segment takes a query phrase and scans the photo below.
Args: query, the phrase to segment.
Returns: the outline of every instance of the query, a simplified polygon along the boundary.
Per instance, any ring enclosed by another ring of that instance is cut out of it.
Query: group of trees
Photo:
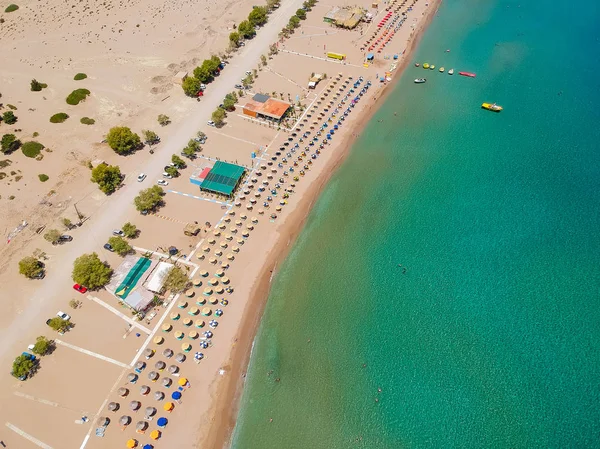
[[[194,69],[193,76],[189,76],[183,81],[182,86],[185,94],[192,97],[196,96],[200,90],[201,84],[211,82],[215,75],[219,73],[220,69],[221,61],[219,57],[214,54],[211,58],[204,60],[202,64]]]
[[[11,375],[20,379],[24,380],[33,373],[37,366],[37,360],[33,360],[32,356],[25,354],[20,354],[13,362]],[[35,355],[44,356],[52,352],[55,347],[55,342],[43,336],[37,336],[36,342],[31,350]],[[48,325],[52,328],[58,331],[66,331],[71,325],[71,323],[58,317],[48,320]]]
[[[1,152],[5,154],[9,154],[16,150],[20,147],[21,143],[14,134],[4,134],[0,141],[0,148]]]
[[[241,22],[237,27],[237,31],[232,32],[229,36],[230,44],[234,47],[238,47],[243,39],[251,39],[256,33],[256,28],[265,24],[268,19],[268,13],[271,8],[267,6],[257,6],[252,9],[248,16],[248,19]]]
[[[295,14],[290,18],[288,24],[284,27],[280,33],[280,36],[284,37],[288,37],[294,30],[300,26],[301,20],[305,20],[307,11],[309,11],[314,7],[318,0],[306,0],[303,4],[302,8],[297,10]]]
[[[187,275],[181,268],[177,266],[173,266],[166,275],[163,283],[163,287],[168,290],[172,293],[177,293],[183,291],[189,284],[189,279]]]
[[[164,114],[159,114],[157,119],[158,123],[162,126],[165,126],[171,123],[169,116],[168,116]]]
[[[196,157],[196,153],[202,151],[202,148],[199,142],[194,139],[190,139],[188,142],[187,146],[183,148],[182,152],[183,153],[181,154],[190,159],[194,159]]]
[[[84,254],[75,260],[73,266],[72,277],[73,281],[90,289],[97,289],[106,285],[110,280],[113,271],[108,264],[100,260],[96,252],[89,254]]]
[[[117,153],[121,155],[124,155],[136,150],[141,146],[141,140],[138,134],[132,132],[130,128],[126,127],[112,127],[109,131],[106,137],[107,142],[111,148]]]
[[[165,194],[164,190],[160,186],[156,185],[146,189],[142,190],[134,200],[134,204],[137,210],[141,212],[149,212],[154,211],[163,204],[163,197]]]
[[[182,169],[186,168],[186,164],[185,161],[175,154],[173,154],[171,160],[172,163],[176,165],[174,166],[178,169]]]
[[[102,163],[92,169],[91,177],[91,181],[98,184],[101,191],[108,195],[113,194],[121,184],[123,177],[118,166],[113,166]]]

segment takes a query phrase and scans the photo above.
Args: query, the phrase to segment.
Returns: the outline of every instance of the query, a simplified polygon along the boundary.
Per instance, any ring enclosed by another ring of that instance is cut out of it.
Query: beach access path
[[[130,177],[129,182],[107,200],[103,207],[91,214],[83,229],[87,235],[70,248],[56,265],[63,268],[47,274],[41,285],[25,304],[20,314],[6,327],[0,330],[0,338],[4,342],[0,349],[0,357],[6,367],[10,364],[7,355],[10,357],[19,352],[14,345],[27,346],[22,330],[44,324],[40,317],[54,314],[54,310],[63,299],[60,294],[72,285],[71,273],[73,261],[83,253],[100,252],[107,233],[112,229],[120,227],[126,214],[132,210],[134,198],[142,188],[148,188],[148,184],[135,182],[134,177]],[[149,156],[137,169],[137,173],[146,173],[149,179],[158,179],[163,171],[165,161],[169,162],[172,154],[178,154],[199,129],[205,127],[213,112],[222,100],[245,75],[246,70],[256,66],[260,60],[260,56],[268,52],[269,45],[277,41],[279,32],[287,23],[291,15],[302,6],[303,0],[284,0],[278,10],[269,16],[267,24],[257,31],[257,35],[240,50],[222,72],[220,76],[210,83],[195,113],[181,123],[172,125],[177,127],[173,137],[157,146],[154,154]]]

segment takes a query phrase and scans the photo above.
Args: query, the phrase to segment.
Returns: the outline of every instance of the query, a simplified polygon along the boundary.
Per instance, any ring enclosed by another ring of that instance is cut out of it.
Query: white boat
[[[426,81],[426,79],[424,78],[418,78],[414,80],[414,83],[421,84],[421,83],[425,83]]]
[[[454,73],[454,69],[450,69],[447,73],[450,75],[453,75]]]

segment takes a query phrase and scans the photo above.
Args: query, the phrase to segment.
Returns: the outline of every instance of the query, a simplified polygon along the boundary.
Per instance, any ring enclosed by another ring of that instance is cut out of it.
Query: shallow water
[[[414,60],[478,73],[473,79],[410,67],[354,146],[349,157],[322,194],[294,248],[276,278],[257,338],[232,447],[236,449],[455,447],[597,447],[600,430],[600,301],[600,155],[600,74],[599,6],[590,0],[571,2],[446,0],[418,48]],[[496,101],[505,108],[499,115],[480,109],[482,101]],[[425,85],[414,85],[412,79],[424,76],[429,79]]]

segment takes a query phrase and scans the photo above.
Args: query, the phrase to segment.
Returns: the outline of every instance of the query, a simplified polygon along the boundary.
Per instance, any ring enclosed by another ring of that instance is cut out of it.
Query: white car
[[[70,320],[71,318],[71,316],[61,311],[58,311],[56,315],[60,318],[66,321]]]
[[[208,125],[213,127],[215,126],[215,122],[211,120],[210,119],[207,123]]]
[[[163,186],[168,186],[169,182],[163,179],[159,179],[157,182],[158,185]]]
[[[168,174],[167,172],[163,172],[163,175],[162,173],[163,178],[170,179],[172,179],[172,175]]]
[[[147,176],[145,173],[140,173],[137,178],[137,181],[140,182],[144,181]]]
[[[248,70],[244,73],[247,75],[251,75],[252,73],[252,72]]]

